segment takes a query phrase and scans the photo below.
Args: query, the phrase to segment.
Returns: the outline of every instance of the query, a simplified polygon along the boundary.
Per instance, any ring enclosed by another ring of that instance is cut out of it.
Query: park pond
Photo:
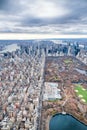
[[[84,70],[77,68],[74,69],[81,74],[82,74],[87,76],[87,70]]]
[[[68,114],[62,115],[64,114],[57,114],[55,115],[51,118],[49,126],[49,130],[87,130],[87,125],[86,125],[82,123],[78,120],[72,116]]]

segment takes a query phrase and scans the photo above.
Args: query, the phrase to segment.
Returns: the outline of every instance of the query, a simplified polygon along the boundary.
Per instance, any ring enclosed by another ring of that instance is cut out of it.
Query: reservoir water
[[[75,68],[75,70],[81,74],[83,74],[87,76],[87,71],[86,70],[78,69],[80,68]]]
[[[67,114],[65,115],[61,114],[57,114],[51,118],[49,126],[49,130],[87,130],[87,125],[84,124],[79,121],[72,116]]]

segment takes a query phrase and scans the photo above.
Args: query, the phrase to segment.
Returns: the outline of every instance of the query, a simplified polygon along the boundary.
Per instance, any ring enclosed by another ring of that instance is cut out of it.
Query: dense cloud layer
[[[19,32],[28,33],[35,33],[42,34],[40,33],[55,34],[87,34],[87,0],[72,0],[74,1],[68,0],[0,0],[0,31],[1,33],[6,32],[14,32],[21,33]]]

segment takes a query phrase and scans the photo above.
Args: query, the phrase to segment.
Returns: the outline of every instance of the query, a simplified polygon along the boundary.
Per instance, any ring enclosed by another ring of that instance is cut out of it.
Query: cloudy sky
[[[72,35],[86,35],[87,33],[87,0],[0,0],[0,33],[19,33],[38,34],[53,34],[57,35],[58,34],[67,35],[71,34]]]

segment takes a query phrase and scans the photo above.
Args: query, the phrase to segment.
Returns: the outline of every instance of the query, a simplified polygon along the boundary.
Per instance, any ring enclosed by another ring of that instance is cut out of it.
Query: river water
[[[57,114],[51,118],[49,126],[49,130],[87,130],[87,125],[84,124],[80,122],[76,119],[70,115],[66,114],[66,115],[61,114]]]

